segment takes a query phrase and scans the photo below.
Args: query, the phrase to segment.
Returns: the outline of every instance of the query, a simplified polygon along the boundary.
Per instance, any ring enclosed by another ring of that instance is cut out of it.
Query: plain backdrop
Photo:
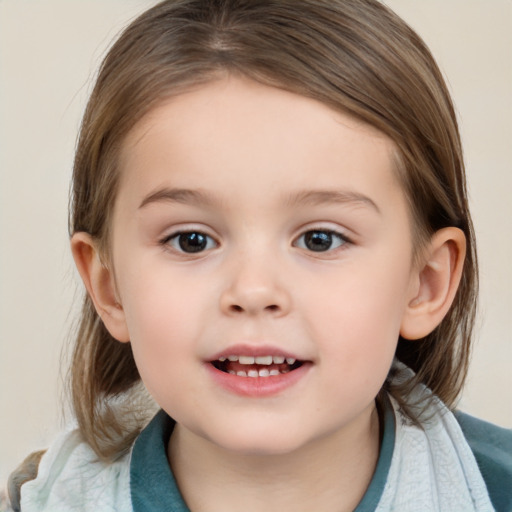
[[[106,48],[129,19],[156,2],[145,0],[0,0],[0,483],[28,452],[47,446],[63,424],[61,350],[68,342],[68,334],[81,291],[68,249],[67,220],[68,189],[75,141],[81,115],[97,68]],[[445,74],[457,106],[465,149],[471,201],[479,245],[482,285],[480,314],[472,367],[460,407],[470,413],[512,428],[512,199],[512,0],[390,0],[386,2],[414,27],[427,42]]]

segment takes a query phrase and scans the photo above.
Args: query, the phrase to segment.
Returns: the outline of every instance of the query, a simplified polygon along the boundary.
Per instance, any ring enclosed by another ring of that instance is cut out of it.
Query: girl
[[[127,28],[105,58],[85,114],[75,159],[70,227],[72,253],[87,290],[71,368],[73,401],[79,429],[66,433],[13,478],[11,492],[15,510],[32,511],[102,510],[139,511],[428,510],[512,510],[512,433],[452,411],[466,374],[477,291],[477,265],[459,136],[452,104],[437,65],[418,36],[382,4],[374,0],[170,0],[150,9]],[[161,409],[150,422],[146,389]]]

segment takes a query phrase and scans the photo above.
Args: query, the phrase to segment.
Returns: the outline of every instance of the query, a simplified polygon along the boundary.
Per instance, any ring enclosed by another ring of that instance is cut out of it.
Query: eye
[[[189,231],[187,232],[182,232],[171,235],[162,241],[163,244],[169,245],[178,252],[191,253],[196,253],[211,249],[217,246],[217,243],[209,236],[204,233],[197,231]]]
[[[295,243],[296,246],[300,248],[316,252],[324,252],[335,249],[349,242],[347,238],[337,232],[326,230],[310,230],[300,236]]]

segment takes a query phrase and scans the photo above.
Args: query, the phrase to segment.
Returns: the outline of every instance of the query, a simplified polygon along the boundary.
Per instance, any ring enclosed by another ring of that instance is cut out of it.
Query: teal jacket
[[[190,512],[181,495],[167,460],[167,445],[175,423],[165,412],[160,411],[142,432],[133,445],[131,452],[112,464],[101,463],[76,431],[65,434],[52,446],[39,465],[39,475],[32,481],[26,474],[24,480],[29,480],[21,487],[22,507],[23,512],[69,512],[73,511],[126,512]],[[462,413],[448,414],[465,445],[471,448],[473,464],[481,475],[493,506],[481,505],[474,510],[485,511],[512,512],[512,430],[504,429]],[[378,463],[370,485],[355,512],[373,512],[377,510],[394,510],[397,508],[383,508],[382,502],[385,491],[389,494],[389,481],[393,457],[397,452],[400,428],[397,422],[397,411],[388,405],[383,422],[383,437]],[[20,511],[20,480],[11,489],[13,511]],[[418,497],[410,496],[410,502],[414,503]],[[423,510],[420,506],[406,510]],[[31,469],[36,473],[37,464]],[[442,417],[441,424],[446,421],[446,417]],[[465,507],[456,509],[465,512]],[[455,489],[458,482],[452,482]],[[448,512],[455,510],[442,508]]]

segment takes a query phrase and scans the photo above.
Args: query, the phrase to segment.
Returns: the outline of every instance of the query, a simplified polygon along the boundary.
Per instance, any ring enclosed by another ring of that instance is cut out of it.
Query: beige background
[[[47,445],[63,423],[59,360],[73,316],[72,302],[79,289],[67,245],[66,208],[73,148],[81,114],[98,64],[108,44],[126,22],[154,1],[147,0],[0,0],[0,419],[0,482],[4,481],[9,471],[30,451]],[[466,411],[502,425],[512,428],[512,241],[512,0],[388,0],[388,4],[417,29],[432,49],[448,79],[459,112],[466,153],[471,198],[481,258],[482,283],[480,327],[468,384],[460,406]]]

